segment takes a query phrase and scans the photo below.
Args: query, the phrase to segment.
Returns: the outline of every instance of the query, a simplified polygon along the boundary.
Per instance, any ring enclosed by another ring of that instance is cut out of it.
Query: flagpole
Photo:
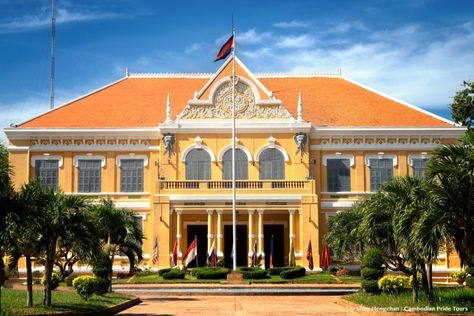
[[[233,244],[233,271],[236,271],[237,267],[236,248],[236,190],[235,167],[235,140],[236,134],[235,117],[235,56],[235,45],[236,41],[235,34],[235,28],[232,24],[233,41],[232,60],[232,222]]]

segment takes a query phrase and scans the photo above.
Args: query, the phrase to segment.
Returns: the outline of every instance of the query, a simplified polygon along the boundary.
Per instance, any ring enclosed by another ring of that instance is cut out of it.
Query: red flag
[[[172,266],[176,266],[177,265],[178,249],[178,240],[176,239],[173,247],[172,258]]]
[[[217,55],[215,60],[213,61],[216,61],[224,59],[231,53],[232,49],[234,46],[234,36],[232,35],[221,48]]]
[[[182,260],[185,267],[187,267],[191,261],[193,261],[197,256],[197,239],[195,236],[195,238],[188,248],[184,255]]]
[[[306,257],[308,261],[308,268],[311,270],[313,270],[314,266],[313,259],[312,251],[312,247],[311,240],[309,240],[307,251],[307,253]]]

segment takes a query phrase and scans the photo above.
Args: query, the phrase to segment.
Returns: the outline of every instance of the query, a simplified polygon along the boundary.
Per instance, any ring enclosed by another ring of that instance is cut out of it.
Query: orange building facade
[[[111,197],[117,206],[134,210],[145,234],[142,266],[161,268],[170,266],[172,247],[177,240],[179,259],[194,238],[198,239],[198,265],[204,265],[208,248],[215,242],[218,256],[230,266],[232,210],[230,160],[231,154],[232,59],[230,58],[214,73],[186,73],[176,74],[146,73],[128,74],[118,81],[14,127],[4,129],[9,141],[10,160],[15,171],[15,183],[17,187],[37,177],[47,186],[54,186],[68,194],[84,195],[97,199]],[[319,268],[323,237],[327,230],[327,219],[337,212],[349,209],[355,201],[370,194],[392,176],[421,174],[432,150],[441,144],[455,142],[464,130],[447,120],[359,84],[338,74],[289,73],[253,73],[236,57],[236,97],[237,257],[238,265],[249,265],[254,245],[262,259],[262,264],[268,267],[270,243],[274,242],[273,264],[287,266],[292,243],[295,250],[296,263],[307,267],[306,250],[308,242],[312,241],[315,266]],[[442,254],[435,269],[445,270],[459,267],[457,256]],[[155,239],[159,240],[159,258],[154,266],[151,259]]]

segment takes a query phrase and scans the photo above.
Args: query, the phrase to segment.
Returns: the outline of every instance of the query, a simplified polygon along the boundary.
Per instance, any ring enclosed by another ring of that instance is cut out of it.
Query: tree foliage
[[[464,89],[457,91],[453,99],[451,106],[451,114],[455,122],[467,127],[469,129],[473,128],[474,120],[474,82],[464,81],[462,85]]]

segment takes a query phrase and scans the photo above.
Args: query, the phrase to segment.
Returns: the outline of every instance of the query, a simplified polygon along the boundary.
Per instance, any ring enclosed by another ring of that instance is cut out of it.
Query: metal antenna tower
[[[51,67],[50,88],[50,109],[54,109],[54,93],[55,71],[55,46],[56,24],[56,0],[52,0],[52,12],[51,27],[52,25],[51,32]]]

